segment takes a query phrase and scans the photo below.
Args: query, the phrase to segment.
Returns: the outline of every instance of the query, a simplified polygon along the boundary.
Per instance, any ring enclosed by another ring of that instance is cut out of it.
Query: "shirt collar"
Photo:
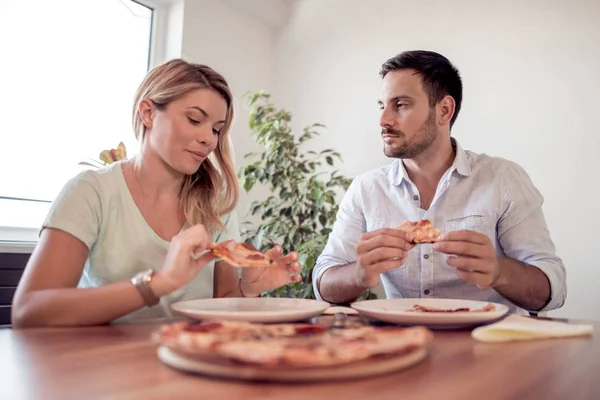
[[[471,176],[471,167],[466,153],[455,138],[451,138],[451,143],[453,148],[456,152],[455,158],[450,168],[450,174],[455,170],[462,176]],[[408,174],[401,159],[396,159],[388,174],[388,177],[393,186],[400,186],[403,180],[409,181]]]
[[[456,150],[456,154],[455,159],[450,169],[455,169],[460,175],[465,176],[470,176],[472,172],[468,156],[464,150],[457,141],[453,138],[451,138],[452,146]]]

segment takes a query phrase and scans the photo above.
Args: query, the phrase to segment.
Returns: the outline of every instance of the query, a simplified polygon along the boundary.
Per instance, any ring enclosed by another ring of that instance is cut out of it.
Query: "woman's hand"
[[[170,244],[168,252],[165,261],[161,270],[156,273],[152,281],[152,287],[156,295],[160,297],[168,294],[184,286],[194,278],[204,266],[214,260],[215,256],[210,252],[206,252],[196,259],[192,259],[192,254],[199,254],[206,250],[210,242],[210,238],[203,225],[199,224],[188,229],[174,237]]]
[[[298,252],[291,252],[283,257],[282,250],[279,246],[275,247],[265,252],[275,260],[275,265],[268,267],[246,267],[242,268],[240,287],[243,294],[247,297],[256,297],[263,291],[277,288],[292,282],[300,282],[301,276],[297,273],[301,270],[301,266],[298,262]]]

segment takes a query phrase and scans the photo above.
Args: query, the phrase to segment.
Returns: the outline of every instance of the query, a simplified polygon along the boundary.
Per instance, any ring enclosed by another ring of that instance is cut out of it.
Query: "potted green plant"
[[[245,155],[246,163],[239,173],[241,184],[246,192],[250,192],[257,182],[267,187],[272,195],[261,201],[254,201],[250,207],[249,214],[260,220],[257,224],[247,221],[242,225],[242,237],[260,250],[265,250],[276,244],[281,246],[285,252],[294,250],[298,252],[302,266],[301,281],[274,290],[263,292],[262,297],[282,297],[315,298],[312,283],[312,272],[317,258],[324,248],[338,211],[337,198],[352,182],[333,168],[338,161],[343,161],[340,153],[331,149],[303,151],[302,147],[317,136],[325,126],[320,124],[313,124],[304,128],[302,134],[297,137],[293,134],[290,126],[292,115],[286,111],[275,107],[270,100],[270,95],[261,91],[244,95],[250,110],[249,125],[252,135],[264,149],[261,153],[250,153]],[[376,298],[375,292],[368,291],[360,298],[365,299]]]

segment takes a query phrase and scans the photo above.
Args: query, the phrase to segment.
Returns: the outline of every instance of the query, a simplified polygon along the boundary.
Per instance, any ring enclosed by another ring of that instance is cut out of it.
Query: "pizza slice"
[[[395,229],[399,229],[411,234],[413,238],[412,241],[413,244],[424,243],[434,243],[441,234],[440,230],[437,229],[432,226],[430,221],[426,219],[415,221],[406,221],[402,223],[395,227]]]
[[[440,308],[430,307],[419,305],[414,305],[412,311],[424,312],[435,313],[446,313],[469,312],[480,312],[495,311],[495,306],[489,302],[487,305],[480,309],[475,309],[473,310],[469,308],[463,307],[455,309],[444,309]]]
[[[237,242],[234,240],[228,240],[210,245],[209,247],[211,252],[217,257],[225,261],[233,266],[242,267],[268,267],[276,265],[275,261],[267,254],[260,251],[255,248],[250,243],[242,242]]]

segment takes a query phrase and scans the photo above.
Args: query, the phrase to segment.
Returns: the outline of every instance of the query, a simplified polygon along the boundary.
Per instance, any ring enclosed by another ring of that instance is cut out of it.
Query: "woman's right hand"
[[[152,287],[156,295],[160,297],[169,294],[185,285],[193,279],[205,265],[216,258],[211,252],[207,252],[195,260],[191,257],[192,253],[197,254],[207,249],[210,242],[210,238],[203,225],[198,224],[175,236],[171,241],[165,261],[161,270],[156,272],[155,276],[152,281]]]

